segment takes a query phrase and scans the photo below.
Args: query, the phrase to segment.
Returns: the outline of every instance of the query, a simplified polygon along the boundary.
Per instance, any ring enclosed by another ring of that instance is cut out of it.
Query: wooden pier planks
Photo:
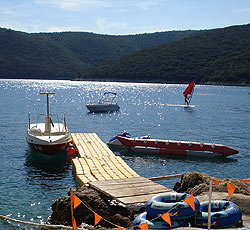
[[[95,189],[103,192],[115,199],[123,203],[128,206],[133,206],[139,203],[144,203],[151,197],[157,194],[165,192],[173,192],[173,190],[165,187],[150,180],[143,177],[138,177],[136,178],[131,178],[121,179],[110,181],[99,181],[91,182],[89,183],[91,187],[95,188]]]
[[[136,177],[140,176],[126,164],[120,157],[115,155],[100,139],[95,133],[73,133],[72,138],[78,153],[79,158],[73,159],[73,163],[77,181],[78,185],[82,186],[83,185],[93,181],[112,180],[129,178]]]
[[[150,197],[163,192],[172,192],[172,190],[145,178],[140,176],[123,161],[121,157],[117,156],[110,150],[106,144],[101,141],[97,134],[93,133],[73,133],[72,136],[73,142],[76,148],[79,157],[72,160],[76,177],[76,181],[79,186],[88,185],[108,195],[130,207],[132,207],[139,203],[145,203]]]

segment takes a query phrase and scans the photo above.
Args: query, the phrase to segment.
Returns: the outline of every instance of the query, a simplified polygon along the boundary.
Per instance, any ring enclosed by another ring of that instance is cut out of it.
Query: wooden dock
[[[131,207],[139,203],[145,203],[150,197],[163,192],[171,192],[173,190],[140,176],[123,161],[121,157],[115,155],[101,139],[97,135],[96,133],[73,133],[72,135],[73,143],[77,151],[78,157],[73,159],[73,163],[77,184],[79,186],[90,186],[110,196],[126,205]]]

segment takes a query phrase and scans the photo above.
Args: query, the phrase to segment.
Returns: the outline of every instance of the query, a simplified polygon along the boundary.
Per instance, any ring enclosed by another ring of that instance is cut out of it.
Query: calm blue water
[[[142,176],[150,177],[195,171],[203,172],[219,178],[236,178],[241,179],[250,178],[250,137],[249,133],[250,123],[250,87],[230,87],[197,85],[191,104],[195,106],[187,109],[183,107],[183,98],[182,93],[187,85],[102,83],[59,81],[5,80],[0,80],[0,150],[1,154],[0,167],[0,215],[9,215],[14,218],[27,221],[44,222],[51,214],[50,205],[61,196],[65,196],[70,187],[76,187],[70,159],[66,157],[53,159],[37,154],[31,154],[25,141],[29,111],[34,122],[37,113],[45,113],[45,97],[40,95],[41,91],[56,92],[55,96],[51,97],[51,112],[62,114],[66,112],[67,124],[72,132],[96,132],[105,143],[112,137],[123,130],[130,132],[133,136],[149,135],[153,138],[208,142],[225,144],[239,150],[240,154],[223,159],[202,159],[166,158],[155,155],[136,155],[125,153],[117,153],[136,171]],[[112,114],[89,114],[85,106],[89,101],[98,100],[104,91],[113,91],[118,93],[117,100],[121,108],[120,112]],[[0,229],[16,229],[16,225],[10,225],[0,220]],[[161,181],[161,184],[172,187],[177,180]]]

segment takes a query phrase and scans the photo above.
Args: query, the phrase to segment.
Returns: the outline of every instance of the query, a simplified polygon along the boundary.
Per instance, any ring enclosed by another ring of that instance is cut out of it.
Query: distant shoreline
[[[116,81],[109,79],[90,79],[86,80],[77,78],[70,80],[73,81],[77,81],[90,82],[88,81],[97,82],[114,82],[131,83],[143,83],[148,84],[146,83],[153,84],[187,84],[191,83],[187,81],[185,82],[181,82],[175,81],[177,82],[171,81],[141,81],[137,80],[131,81],[124,81],[114,80]],[[206,85],[223,86],[235,86],[250,87],[250,84],[246,83],[242,83],[224,82],[200,82],[198,81],[197,85]]]
[[[44,79],[30,78],[1,78],[0,76],[0,80],[39,80],[64,81],[72,81],[91,82],[108,82],[127,83],[133,83],[152,84],[187,84],[191,83],[187,81],[186,82],[170,81],[142,81],[138,80],[130,81],[125,81],[109,79],[86,79],[86,80],[78,78],[70,79],[50,79],[42,78]],[[246,83],[242,83],[224,82],[200,82],[198,81],[197,85],[204,85],[223,86],[233,86],[246,87],[250,87],[250,84]]]

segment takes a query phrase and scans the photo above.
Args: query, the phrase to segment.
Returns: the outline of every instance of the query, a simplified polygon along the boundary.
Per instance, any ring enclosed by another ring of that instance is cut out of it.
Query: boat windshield
[[[116,93],[110,92],[105,92],[101,98],[100,97],[99,103],[106,103],[108,102],[112,103],[113,102],[117,95]]]

